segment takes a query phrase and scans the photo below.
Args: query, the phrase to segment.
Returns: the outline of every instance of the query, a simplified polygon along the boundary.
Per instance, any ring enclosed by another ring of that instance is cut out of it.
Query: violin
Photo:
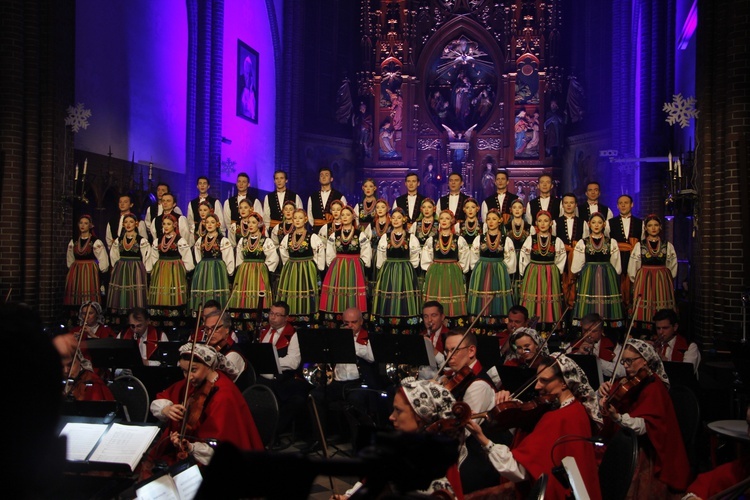
[[[458,439],[465,426],[473,417],[470,406],[466,403],[462,401],[456,401],[453,405],[451,411],[454,416],[437,420],[425,428],[425,432],[444,435],[456,439]]]
[[[607,404],[611,404],[618,412],[622,412],[622,408],[626,407],[635,400],[644,387],[654,380],[653,374],[649,368],[644,366],[633,376],[629,378],[625,377],[621,378],[611,389],[607,400]]]
[[[214,391],[214,383],[205,380],[200,386],[196,387],[192,394],[188,398],[185,414],[182,424],[180,433],[181,441],[189,433],[197,429],[200,423],[200,419],[206,403]],[[177,454],[178,460],[184,460],[188,457],[187,449],[181,446]]]
[[[468,365],[453,374],[451,377],[444,377],[441,383],[446,389],[452,393],[465,391],[474,380],[476,376]]]
[[[489,411],[473,415],[472,418],[486,418],[493,426],[503,428],[520,428],[527,431],[532,430],[536,424],[547,411],[558,408],[559,404],[558,398],[553,395],[548,394],[539,396],[529,401],[525,402],[517,400],[512,400],[499,403]]]

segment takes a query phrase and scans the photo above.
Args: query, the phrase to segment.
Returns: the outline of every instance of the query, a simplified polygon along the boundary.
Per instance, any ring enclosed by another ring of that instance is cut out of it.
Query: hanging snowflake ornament
[[[89,126],[88,118],[90,118],[92,114],[90,109],[85,109],[83,103],[79,103],[75,106],[68,106],[67,111],[68,115],[65,119],[65,125],[69,125],[74,133],[78,133],[80,129],[85,129]]]
[[[238,163],[229,157],[228,157],[220,163],[222,167],[221,169],[223,174],[229,175],[233,174],[236,170],[235,165]]]
[[[695,97],[690,96],[687,100],[682,97],[681,93],[673,96],[673,101],[670,103],[665,103],[662,110],[668,113],[666,120],[671,126],[678,122],[681,128],[685,128],[689,126],[689,122],[691,118],[697,119],[699,111],[695,107],[696,101]]]

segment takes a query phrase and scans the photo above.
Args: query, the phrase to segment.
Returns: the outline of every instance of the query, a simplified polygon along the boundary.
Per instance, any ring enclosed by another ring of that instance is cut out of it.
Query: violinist
[[[488,498],[517,497],[528,485],[528,481],[538,479],[541,474],[546,474],[548,478],[545,498],[563,500],[571,493],[556,478],[551,472],[567,456],[574,457],[591,499],[601,499],[598,477],[598,470],[593,444],[586,441],[592,437],[592,430],[597,430],[603,421],[596,402],[596,396],[583,371],[574,361],[562,354],[553,357],[543,355],[538,363],[536,389],[542,396],[551,397],[558,407],[545,413],[530,433],[523,436],[519,434],[511,447],[494,443],[486,437],[480,426],[473,420],[467,424],[468,430],[476,437],[489,461],[502,477],[511,481],[481,492]]]
[[[654,347],[658,354],[663,361],[669,361],[691,363],[697,376],[701,356],[697,343],[688,343],[685,337],[677,333],[679,325],[678,321],[678,317],[675,311],[671,309],[663,309],[658,311],[653,317],[653,321],[655,325]]]
[[[250,386],[250,379],[248,371],[249,365],[246,359],[231,336],[233,330],[232,323],[232,319],[229,313],[217,311],[211,313],[205,318],[202,330],[203,335],[203,339],[207,344],[225,357],[228,363],[234,366],[234,375],[233,380],[241,391]]]
[[[432,432],[427,430],[430,425],[440,420],[449,419],[453,417],[451,410],[455,401],[453,395],[444,387],[430,380],[415,380],[407,377],[395,394],[393,402],[393,409],[389,419],[395,430],[407,433]],[[439,491],[441,498],[461,498],[462,492],[460,479],[455,465],[448,469],[445,477],[434,479],[427,489],[417,492],[426,495],[436,495]],[[362,487],[362,483],[358,483],[343,495],[333,495],[333,500],[346,500]]]
[[[601,317],[598,313],[591,313],[581,318],[582,335],[583,339],[576,348],[575,354],[593,355],[598,358],[602,371],[603,377],[611,377],[616,368],[618,377],[625,376],[625,371],[622,365],[616,366],[616,360],[622,348],[620,344],[613,341],[608,337],[603,335],[603,321]]]
[[[84,358],[81,351],[78,347],[78,342],[74,334],[61,334],[53,338],[53,343],[60,354],[64,379],[63,396],[78,401],[115,401],[114,397],[107,385],[94,371],[90,360]]]
[[[509,309],[506,321],[507,328],[497,334],[502,356],[506,356],[510,353],[512,346],[509,340],[512,334],[519,328],[526,327],[528,326],[529,318],[528,310],[524,307],[520,305],[514,305]]]
[[[150,316],[146,309],[139,307],[135,307],[129,311],[128,318],[128,328],[119,334],[117,338],[126,340],[135,339],[137,340],[140,353],[145,365],[150,366],[160,366],[160,361],[151,359],[157,352],[158,342],[165,342],[169,340],[163,332],[158,332],[154,326],[149,324]]]
[[[625,368],[626,376],[613,388],[609,382],[603,383],[599,389],[600,406],[605,419],[605,434],[613,433],[618,426],[632,429],[639,437],[639,451],[636,471],[627,498],[667,498],[673,491],[684,491],[690,480],[690,469],[679,425],[669,393],[669,381],[660,358],[649,343],[636,339],[628,339],[620,361]],[[612,404],[618,398],[618,405]]]
[[[440,383],[449,389],[455,398],[468,404],[473,414],[491,410],[494,406],[494,386],[476,358],[477,348],[477,338],[471,331],[464,337],[460,332],[448,331],[445,340],[446,355],[451,355],[448,364],[451,371],[440,379]],[[466,439],[459,452],[459,469],[464,492],[475,491],[494,484],[498,480],[485,460],[479,443],[467,433]]]
[[[534,368],[541,355],[550,355],[548,350],[537,330],[525,327],[515,329],[515,331],[508,341],[516,352],[506,359],[504,363],[505,366],[527,367]],[[541,349],[541,354],[538,353]]]
[[[445,317],[443,305],[437,301],[426,301],[422,307],[422,315],[425,328],[421,335],[429,339],[434,349],[434,353],[436,366],[419,366],[419,380],[425,380],[435,379],[437,373],[437,368],[443,364],[445,360],[445,354],[444,340],[446,329],[444,323]]]
[[[97,302],[90,302],[86,301],[80,306],[78,317],[80,326],[76,326],[69,331],[77,337],[83,332],[83,341],[88,339],[107,338],[114,338],[117,334],[108,326],[104,325],[104,317],[101,305]]]
[[[211,347],[199,344],[194,347],[193,363],[189,373],[192,343],[181,346],[179,364],[185,377],[157,395],[150,408],[153,415],[160,420],[168,423],[158,447],[151,452],[153,460],[165,460],[169,465],[178,459],[178,450],[191,455],[199,464],[208,465],[215,451],[205,441],[209,439],[230,442],[242,450],[262,450],[263,446],[252,416],[243,396],[223,370],[229,370],[225,356],[218,353]],[[183,404],[188,384],[187,408]],[[183,419],[186,419],[184,435],[180,434],[183,427]]]

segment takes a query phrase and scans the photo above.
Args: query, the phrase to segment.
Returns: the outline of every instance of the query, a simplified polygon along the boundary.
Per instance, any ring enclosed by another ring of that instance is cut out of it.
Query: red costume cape
[[[161,337],[154,326],[148,326],[146,334],[146,344],[147,354],[146,359],[150,359],[156,351],[158,346],[157,344]],[[134,339],[134,333],[132,328],[128,327],[128,329],[123,332],[121,336],[121,339],[129,340]]]
[[[288,346],[290,342],[296,331],[292,325],[287,323],[282,330],[280,336],[276,341],[275,346],[278,350],[282,349]],[[271,329],[268,327],[263,329],[260,335],[260,342],[265,342],[268,335]]]
[[[197,428],[191,431],[189,441],[211,438],[232,443],[242,450],[263,450],[264,448],[248,406],[240,392],[232,381],[219,371],[219,376],[214,386],[214,392],[206,402]],[[177,404],[182,404],[185,386],[187,379],[183,379],[156,395],[156,399],[167,399]],[[171,444],[168,437],[172,431],[180,431],[181,421],[177,422],[170,420],[163,436],[166,437],[168,455],[175,456],[176,450]]]
[[[639,417],[644,419],[646,424],[646,434],[655,451],[654,473],[657,479],[677,491],[684,491],[690,481],[690,468],[679,425],[670,396],[666,387],[660,378],[654,376],[654,381],[645,385],[635,401],[626,412],[632,417]]]
[[[532,432],[527,435],[511,450],[515,460],[521,464],[535,480],[543,473],[548,474],[548,480],[545,498],[565,500],[567,491],[552,474],[552,467],[560,464],[562,458],[569,456],[574,457],[591,500],[601,499],[601,491],[598,476],[598,467],[592,443],[581,440],[576,440],[559,444],[554,450],[554,465],[550,454],[553,446],[557,439],[566,435],[582,436],[587,439],[591,437],[591,422],[583,405],[577,400],[567,406],[547,412],[537,424]]]

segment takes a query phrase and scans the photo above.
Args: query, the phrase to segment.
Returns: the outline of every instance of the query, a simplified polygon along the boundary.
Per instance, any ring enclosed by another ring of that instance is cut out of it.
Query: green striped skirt
[[[273,296],[268,269],[264,261],[254,260],[246,260],[239,265],[235,275],[233,291],[229,304],[229,309],[269,309],[273,301]]]
[[[290,258],[282,268],[279,280],[278,293],[278,300],[286,302],[290,308],[290,316],[304,316],[313,315],[318,312],[318,270],[313,259],[310,257],[301,259]]]
[[[625,315],[623,311],[622,297],[620,290],[620,280],[613,266],[608,262],[587,262],[580,273],[575,304],[573,310],[574,325],[578,325],[581,318],[591,313],[597,313],[603,318],[605,326],[619,327],[623,325]]]
[[[417,317],[421,315],[421,294],[416,285],[416,279],[413,267],[408,259],[399,259],[389,258],[383,264],[378,274],[378,280],[374,289],[373,306],[373,315],[379,317],[396,317],[400,318]]]
[[[456,261],[449,261],[443,262],[435,260],[429,267],[425,275],[423,299],[425,302],[433,300],[440,302],[443,306],[446,317],[459,317],[467,315],[466,292],[465,284],[462,270]]]
[[[217,300],[223,307],[228,301],[230,292],[229,285],[229,279],[226,265],[222,259],[203,259],[196,266],[191,285],[189,308],[192,312],[197,312],[202,304],[210,300]]]
[[[482,316],[491,316],[496,317],[507,316],[508,310],[513,306],[514,301],[512,285],[507,268],[502,258],[496,258],[480,257],[474,269],[469,282],[467,301],[468,315],[477,316],[487,306]]]

